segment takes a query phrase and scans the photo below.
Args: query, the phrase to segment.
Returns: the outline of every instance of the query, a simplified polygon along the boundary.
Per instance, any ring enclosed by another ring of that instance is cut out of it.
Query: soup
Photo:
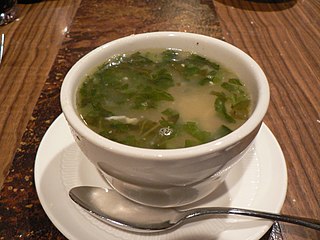
[[[196,54],[176,49],[151,49],[112,57],[85,78],[78,89],[76,99],[77,109],[81,118],[87,126],[97,133],[111,140],[127,145],[144,148],[159,149],[171,149],[189,147],[209,142],[224,136],[235,130],[247,120],[250,114],[250,97],[244,85],[234,74],[218,64]]]

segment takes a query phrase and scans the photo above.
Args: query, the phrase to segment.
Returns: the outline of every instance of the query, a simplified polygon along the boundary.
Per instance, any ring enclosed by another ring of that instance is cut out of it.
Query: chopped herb
[[[184,73],[184,76],[188,79],[194,75],[198,74],[201,70],[201,69],[195,66],[191,65],[185,65],[183,75]]]
[[[176,124],[179,119],[180,116],[178,112],[177,111],[170,108],[165,109],[167,110],[162,111],[162,114],[166,116],[166,119],[169,123]]]
[[[249,117],[251,101],[244,84],[234,75],[228,72],[224,68],[202,56],[177,49],[169,49],[162,51],[157,52],[147,51],[141,51],[130,54],[124,54],[113,57],[97,68],[94,73],[85,78],[77,93],[77,107],[82,119],[92,129],[101,135],[111,140],[124,144],[137,147],[159,149],[190,147],[211,141],[227,135],[240,125]],[[193,105],[181,107],[177,98],[189,98],[189,100],[201,98],[203,93],[205,98],[199,108],[211,105],[212,119],[201,120],[199,114],[193,113]],[[209,129],[212,122],[216,129]],[[212,100],[208,102],[207,93]],[[193,117],[189,118],[190,113]]]
[[[219,116],[221,116],[230,123],[234,123],[236,122],[234,118],[228,114],[227,110],[226,105],[227,98],[222,96],[218,96],[220,97],[217,97],[214,103],[215,111],[221,115]]]
[[[131,58],[126,58],[128,59],[127,62],[133,65],[135,65],[141,67],[141,65],[146,66],[146,65],[150,65],[154,63],[152,60],[142,55],[141,52],[137,52],[133,54],[129,57]]]
[[[249,112],[250,100],[248,99],[246,99],[237,103],[231,107],[232,109],[231,114],[234,118],[238,119],[242,119],[244,120],[248,118],[249,116]]]
[[[213,139],[217,139],[227,135],[228,134],[232,132],[232,130],[226,126],[225,125],[221,125],[213,135]]]
[[[174,86],[174,82],[171,74],[165,69],[160,69],[160,70],[156,72],[156,73],[152,75],[152,83],[156,85],[158,87],[165,90],[169,88],[170,87]]]
[[[206,142],[210,140],[211,134],[208,132],[201,130],[195,122],[186,122],[183,127],[184,130],[189,134],[198,140],[202,143]]]
[[[162,90],[161,89],[153,88],[150,86],[142,87],[141,85],[141,88],[136,90],[136,96],[132,97],[134,98],[134,108],[139,109],[144,109],[155,108],[157,107],[157,103],[161,101],[172,101],[175,99],[169,93]]]
[[[178,60],[179,52],[180,51],[170,49],[166,49],[168,50],[163,51],[161,55],[162,55],[162,61],[167,62],[173,62]]]
[[[232,78],[228,80],[228,82],[234,84],[238,85],[243,86],[243,83],[238,79],[236,78]]]

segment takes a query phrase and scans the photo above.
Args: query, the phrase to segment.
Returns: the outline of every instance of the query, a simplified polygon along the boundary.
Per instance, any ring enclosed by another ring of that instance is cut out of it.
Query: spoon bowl
[[[158,232],[172,229],[184,223],[190,219],[200,219],[199,216],[210,215],[227,215],[225,214],[241,215],[285,222],[299,225],[318,230],[320,230],[320,221],[318,220],[278,214],[253,210],[227,207],[218,207],[196,208],[182,211],[174,208],[159,208],[142,205],[127,199],[116,192],[116,191],[99,187],[84,186],[81,186],[70,189],[69,195],[73,201],[79,205],[96,218],[106,223],[122,229],[134,232]]]

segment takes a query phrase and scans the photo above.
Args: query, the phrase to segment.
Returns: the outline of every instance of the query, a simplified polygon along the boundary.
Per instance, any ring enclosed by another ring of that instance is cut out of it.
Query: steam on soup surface
[[[199,55],[176,49],[152,49],[113,57],[101,65],[91,74],[85,78],[77,93],[77,106],[79,114],[87,126],[99,134],[111,140],[131,146],[156,149],[170,149],[188,147],[208,142],[224,136],[240,126],[250,115],[250,99],[244,85],[236,76],[219,65]]]

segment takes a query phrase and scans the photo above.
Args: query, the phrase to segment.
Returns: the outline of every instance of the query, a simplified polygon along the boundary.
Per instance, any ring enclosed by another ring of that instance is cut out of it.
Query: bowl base
[[[208,195],[214,191],[225,179],[228,171],[218,174],[216,174],[208,178],[201,182],[195,184],[184,186],[169,186],[165,188],[163,187],[159,188],[146,186],[141,186],[126,182],[120,180],[105,173],[98,168],[99,171],[104,178],[112,188],[125,197],[140,204],[149,206],[166,208],[169,207],[179,207],[187,205],[195,202],[200,200]]]

